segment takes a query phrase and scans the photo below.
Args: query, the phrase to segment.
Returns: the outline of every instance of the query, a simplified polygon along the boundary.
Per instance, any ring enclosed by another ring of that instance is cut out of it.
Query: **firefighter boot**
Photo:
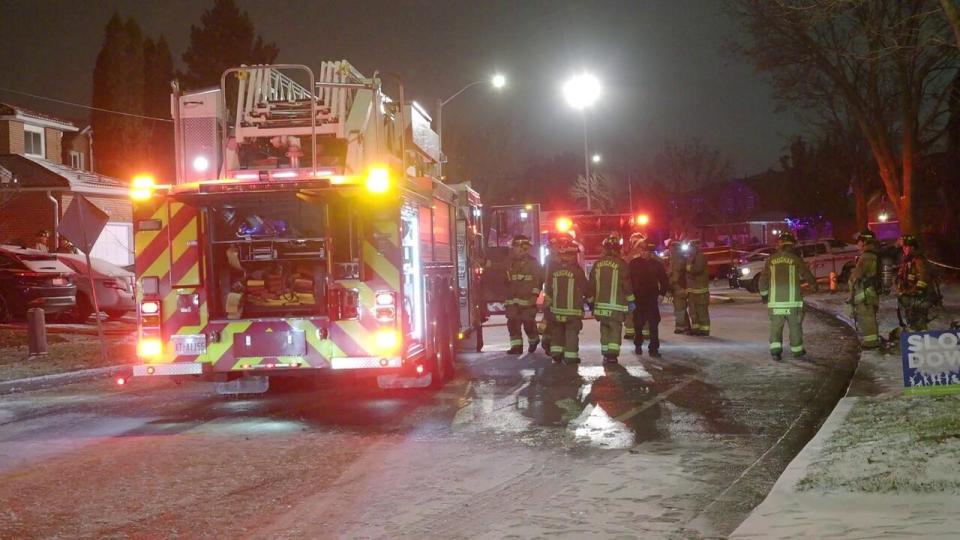
[[[535,353],[541,342],[537,341],[530,341],[529,344],[528,349],[528,353]]]
[[[618,357],[610,354],[606,354],[603,358],[603,362],[606,363],[618,363]]]
[[[650,348],[648,351],[649,356],[652,358],[661,358],[661,355],[657,349]]]
[[[523,353],[523,349],[522,345],[513,345],[507,352],[508,354],[515,355],[519,355]]]

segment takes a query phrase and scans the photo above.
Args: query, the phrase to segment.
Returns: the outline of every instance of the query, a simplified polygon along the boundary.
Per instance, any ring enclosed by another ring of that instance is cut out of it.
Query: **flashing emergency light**
[[[400,342],[399,334],[394,328],[381,328],[375,332],[375,343],[377,348],[380,352],[385,354],[395,352],[398,347]]]
[[[368,172],[365,182],[366,190],[372,193],[381,194],[386,192],[390,186],[390,178],[388,169],[384,167],[372,167]]]
[[[681,244],[681,250],[685,252],[688,251],[690,246],[689,243],[685,242]]]
[[[162,344],[159,338],[143,338],[138,342],[137,349],[138,356],[145,358],[154,358],[159,357],[162,353]]]
[[[133,178],[130,194],[131,199],[136,200],[146,200],[152,197],[155,181],[153,177],[148,175],[139,175]]]
[[[886,223],[889,219],[889,215],[885,212],[881,212],[878,216],[878,220],[882,223]]]
[[[570,231],[573,227],[573,223],[571,219],[567,217],[559,217],[556,222],[556,230],[561,233],[565,233]]]
[[[159,302],[155,301],[144,301],[141,305],[141,313],[151,315],[159,313],[160,306]]]
[[[209,160],[204,156],[198,156],[193,160],[192,164],[194,171],[199,172],[205,172],[209,167]]]
[[[636,224],[641,226],[645,226],[649,224],[650,219],[648,215],[646,214],[640,214],[636,216],[635,221]]]

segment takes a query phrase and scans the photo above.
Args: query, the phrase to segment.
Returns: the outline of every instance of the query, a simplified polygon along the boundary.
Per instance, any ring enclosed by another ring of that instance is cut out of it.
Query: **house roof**
[[[70,132],[78,131],[78,127],[70,121],[55,117],[51,115],[34,111],[20,106],[2,102],[0,102],[0,119],[12,119],[28,123],[40,125]]]
[[[114,178],[93,173],[54,163],[45,159],[13,154],[0,154],[0,178],[16,178],[18,185],[17,189],[24,190],[45,189],[99,195],[127,197],[129,192],[126,184]]]

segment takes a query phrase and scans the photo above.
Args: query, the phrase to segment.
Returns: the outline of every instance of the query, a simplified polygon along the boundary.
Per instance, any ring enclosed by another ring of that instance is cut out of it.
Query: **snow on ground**
[[[960,414],[960,396],[912,397],[902,395],[902,372],[899,351],[895,348],[890,352],[865,351],[850,390],[818,433],[788,467],[765,500],[735,531],[731,538],[852,538],[895,537],[955,538],[960,527],[960,467]],[[851,323],[845,293],[812,295],[807,302],[821,310],[833,313]],[[945,308],[931,328],[945,328],[960,316],[960,287],[953,285],[944,286]],[[883,298],[879,319],[882,334],[897,326],[895,295]]]

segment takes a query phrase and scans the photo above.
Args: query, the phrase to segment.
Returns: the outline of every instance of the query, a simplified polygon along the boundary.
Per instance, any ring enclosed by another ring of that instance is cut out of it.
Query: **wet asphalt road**
[[[775,364],[768,359],[766,312],[753,296],[735,294],[735,303],[712,305],[714,336],[703,339],[672,334],[673,318],[664,314],[662,359],[624,353],[620,365],[602,366],[596,321],[586,321],[582,341],[583,364],[578,367],[555,366],[543,353],[514,357],[506,356],[507,338],[503,325],[488,327],[486,353],[461,355],[457,379],[440,391],[382,391],[360,381],[274,388],[267,395],[250,398],[220,398],[207,386],[148,381],[121,388],[104,381],[0,397],[0,538],[61,537],[117,538],[146,537],[367,538],[597,536],[606,537],[721,537],[730,532],[765,495],[781,471],[813,433],[843,391],[854,367],[855,340],[843,326],[811,313],[805,323],[809,358]]]

